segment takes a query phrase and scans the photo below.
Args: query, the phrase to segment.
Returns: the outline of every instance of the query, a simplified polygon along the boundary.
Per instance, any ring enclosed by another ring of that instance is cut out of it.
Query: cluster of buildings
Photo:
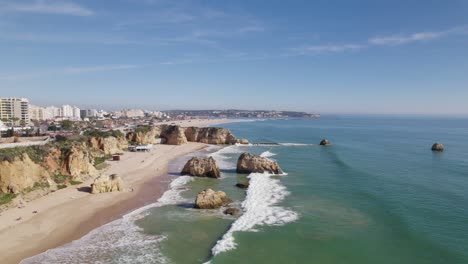
[[[123,118],[132,119],[149,118],[168,119],[169,115],[165,113],[157,111],[146,111],[139,109],[128,109],[112,112],[107,112],[103,110],[89,109],[80,109],[79,107],[70,105],[63,105],[59,107],[53,106],[42,107],[30,104],[30,101],[26,98],[0,98],[0,130],[3,131],[8,129],[9,127],[28,128],[33,125],[32,121],[59,121],[66,120],[77,121],[94,119],[101,120]]]

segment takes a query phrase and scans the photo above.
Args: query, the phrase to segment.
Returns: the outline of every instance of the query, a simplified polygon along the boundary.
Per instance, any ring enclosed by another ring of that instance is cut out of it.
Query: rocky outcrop
[[[185,135],[188,141],[193,142],[197,142],[209,144],[234,144],[238,143],[243,144],[248,144],[248,140],[244,139],[238,139],[232,134],[230,130],[222,128],[208,127],[201,128],[197,127],[189,127],[185,129]]]
[[[91,193],[95,194],[100,193],[112,192],[119,191],[123,191],[124,187],[124,186],[123,182],[121,178],[115,174],[111,174],[113,175],[105,176],[101,176],[95,179],[95,180],[91,186]]]
[[[216,209],[221,207],[227,205],[232,202],[232,200],[228,198],[225,192],[219,191],[215,191],[211,189],[207,189],[202,191],[197,195],[195,202],[195,208],[202,209]]]
[[[329,145],[330,143],[328,139],[323,139],[320,141],[320,145],[323,146]]]
[[[161,137],[165,139],[166,144],[173,145],[178,145],[185,144],[187,143],[187,139],[184,133],[184,129],[179,126],[175,125],[167,125],[169,126],[163,125],[165,126],[161,126]]]
[[[6,160],[1,162],[0,163],[0,193],[18,193],[27,188],[32,188],[36,183],[50,180],[50,174],[45,168],[38,164],[32,161],[28,155],[25,153],[20,157],[15,157],[12,162]]]
[[[250,154],[251,153],[243,153],[239,158],[237,164],[237,173],[262,173],[267,172],[273,174],[282,174],[283,172],[277,163],[269,159],[262,157]]]
[[[249,187],[249,183],[248,182],[246,183],[237,183],[235,186],[242,189],[247,189]]]
[[[98,174],[96,169],[93,164],[94,160],[90,152],[74,144],[69,151],[69,152],[65,154],[63,161],[62,168],[62,173],[72,176],[75,179],[82,180],[81,175],[91,176],[95,176]]]
[[[444,145],[440,143],[434,143],[431,148],[432,152],[433,151],[441,152],[444,151]]]
[[[197,157],[193,157],[186,163],[181,173],[181,174],[202,177],[219,178],[220,176],[220,171],[218,166],[215,160],[211,157],[203,158]]]
[[[138,128],[134,131],[127,134],[126,137],[129,142],[137,144],[156,144],[160,143],[161,127],[157,126],[153,127]]]
[[[241,209],[235,208],[229,207],[231,208],[227,208],[224,212],[224,214],[230,215],[233,216],[239,216],[241,211],[239,210]]]
[[[249,144],[249,141],[246,139],[237,139],[237,142],[235,143],[240,144],[246,145]]]
[[[89,141],[92,147],[96,149],[102,150],[106,155],[110,155],[123,152],[124,150],[128,148],[128,142],[125,138],[121,137],[115,137],[109,136],[111,137],[92,137]]]

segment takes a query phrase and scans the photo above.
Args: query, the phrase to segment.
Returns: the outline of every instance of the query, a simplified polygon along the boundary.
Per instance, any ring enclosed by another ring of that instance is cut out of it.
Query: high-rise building
[[[29,100],[25,98],[0,98],[0,118],[5,124],[9,126],[13,125],[18,126],[30,126],[29,109]]]
[[[68,105],[62,105],[61,110],[61,112],[59,116],[64,117],[73,117],[74,115],[74,111],[72,106]]]
[[[77,120],[80,120],[81,119],[80,108],[79,108],[75,106],[73,106],[73,118]]]
[[[46,107],[44,113],[44,119],[47,120],[53,119],[61,115],[61,109],[54,106],[48,106],[50,107]]]
[[[29,108],[29,116],[31,120],[36,120],[40,121],[45,120],[45,112],[46,112],[45,108],[33,105],[30,105]]]

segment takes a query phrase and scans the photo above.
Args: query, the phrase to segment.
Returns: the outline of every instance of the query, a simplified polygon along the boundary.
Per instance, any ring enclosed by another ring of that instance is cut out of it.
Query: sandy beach
[[[206,144],[196,143],[190,143],[178,146],[166,145],[155,145],[151,152],[143,153],[136,153],[126,152],[119,162],[107,162],[111,165],[102,173],[108,175],[116,172],[125,182],[126,191],[100,194],[90,194],[87,189],[94,179],[88,180],[82,184],[57,191],[25,204],[22,208],[13,208],[1,213],[0,218],[0,249],[1,263],[18,263],[23,259],[70,242],[81,237],[90,231],[119,217],[132,210],[155,201],[164,193],[170,181],[167,171],[169,162],[176,158],[204,148]],[[203,122],[194,121],[190,122],[176,123],[183,126],[204,126],[229,122],[229,120],[202,120]]]

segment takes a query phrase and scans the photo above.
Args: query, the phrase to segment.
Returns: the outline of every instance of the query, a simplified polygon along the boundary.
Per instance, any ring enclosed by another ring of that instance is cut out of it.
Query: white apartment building
[[[18,126],[23,125],[28,126],[30,125],[29,110],[29,100],[25,98],[0,98],[0,120],[3,120],[5,124],[9,126],[14,125]]]
[[[33,105],[30,105],[29,108],[29,114],[30,120],[39,120],[37,121],[47,120],[45,119],[45,115],[46,109],[45,108]]]
[[[50,120],[61,115],[61,109],[54,106],[49,106],[45,108],[44,115],[44,119],[46,120]]]

